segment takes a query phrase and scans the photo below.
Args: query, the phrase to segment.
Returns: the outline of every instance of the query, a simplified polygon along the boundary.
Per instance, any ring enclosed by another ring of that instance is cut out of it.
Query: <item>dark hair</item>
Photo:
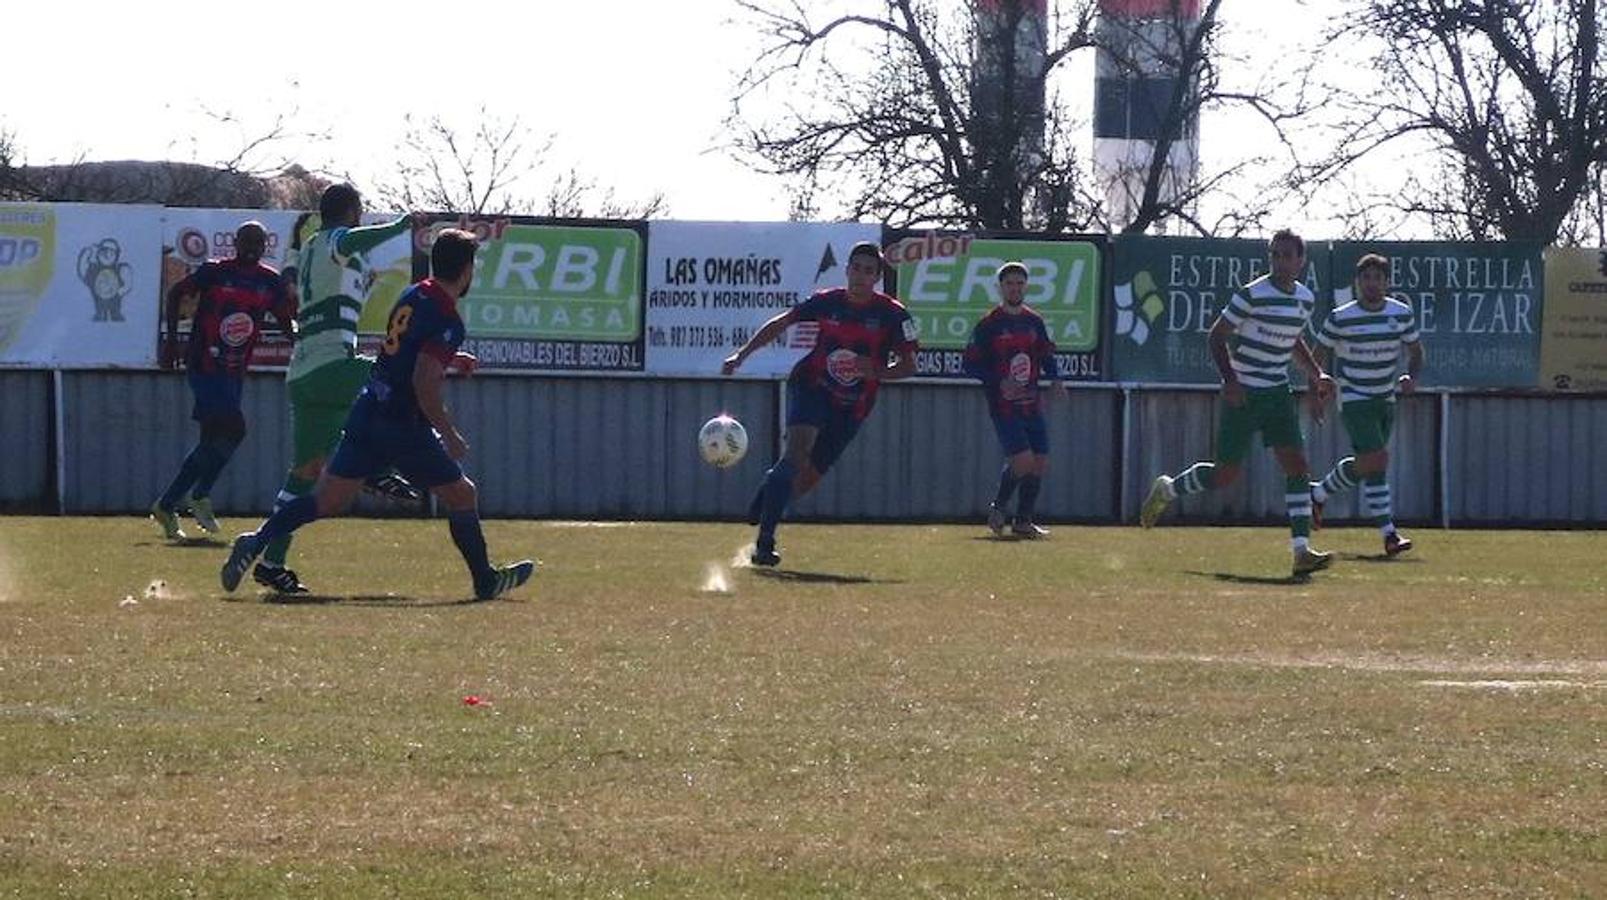
[[[885,264],[882,249],[878,243],[871,241],[861,241],[852,246],[848,258],[850,264],[857,256],[868,256],[873,258],[880,267]]]
[[[333,221],[343,218],[348,211],[356,207],[361,201],[360,192],[352,185],[344,182],[331,185],[324,190],[320,198],[319,209],[323,227],[329,228]]]
[[[1014,273],[1020,275],[1024,278],[1029,278],[1028,268],[1021,261],[1009,261],[1000,266],[997,271],[997,278],[999,282],[1003,281],[1007,275]]]
[[[432,275],[439,280],[451,281],[461,276],[466,269],[472,266],[479,245],[476,237],[470,232],[459,229],[445,229],[436,236],[430,253]]]
[[[250,260],[260,260],[266,251],[267,245],[267,231],[260,221],[254,220],[249,220],[238,227],[235,234],[235,245],[237,257]]]
[[[1386,278],[1390,275],[1391,267],[1389,260],[1380,254],[1368,253],[1359,258],[1356,264],[1355,271],[1358,276],[1365,270],[1370,268],[1380,271]]]
[[[1275,232],[1269,241],[1269,248],[1281,241],[1287,241],[1294,244],[1301,257],[1306,255],[1306,247],[1304,239],[1291,229],[1283,228]]]

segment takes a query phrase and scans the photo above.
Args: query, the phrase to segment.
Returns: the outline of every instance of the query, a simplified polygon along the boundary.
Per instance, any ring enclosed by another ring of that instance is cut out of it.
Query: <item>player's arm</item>
[[[744,360],[760,347],[766,346],[782,334],[798,318],[801,307],[792,307],[773,317],[758,329],[743,346],[724,360],[721,371],[723,375],[731,375],[738,369]]]
[[[1048,382],[1052,382],[1057,386],[1061,393],[1065,393],[1069,388],[1059,369],[1059,363],[1055,345],[1049,335],[1045,324],[1041,320],[1038,324],[1038,339],[1037,354],[1043,378]]]
[[[298,312],[297,297],[282,278],[276,282],[274,293],[274,301],[271,312],[282,331],[287,338],[294,340],[296,335],[295,318]]]
[[[1334,392],[1334,383],[1331,377],[1318,362],[1303,333],[1297,340],[1294,347],[1294,356],[1306,374],[1311,384],[1317,388],[1317,400],[1326,403]]]
[[[1425,359],[1424,351],[1420,340],[1414,340],[1405,344],[1408,356],[1407,372],[1398,379],[1397,386],[1400,392],[1409,394],[1415,392],[1417,384],[1417,377],[1423,367]]]
[[[962,357],[962,369],[966,374],[979,380],[986,386],[992,386],[997,380],[997,374],[992,364],[987,339],[984,333],[983,323],[978,323],[971,335]]]
[[[1225,308],[1212,326],[1208,335],[1208,346],[1211,357],[1219,373],[1223,387],[1223,398],[1228,405],[1237,407],[1243,404],[1245,395],[1243,386],[1239,382],[1231,364],[1231,354],[1228,343],[1229,339],[1236,331],[1237,321],[1229,318],[1229,311]]]
[[[195,295],[198,291],[196,276],[200,269],[171,286],[167,294],[164,320],[165,326],[163,332],[159,357],[159,364],[162,368],[171,369],[177,367],[178,357],[177,349],[178,335],[179,310],[185,299]]]
[[[443,388],[446,362],[442,358],[452,359],[449,351],[426,346],[417,355],[412,376],[412,385],[422,414],[441,435],[451,456],[455,459],[461,459],[468,451],[468,444],[456,428],[445,403]]]
[[[916,371],[915,348],[911,346],[900,348],[894,352],[894,361],[890,364],[884,364],[873,371],[869,376],[884,381],[894,381],[908,378],[914,375]]]
[[[343,257],[364,253],[411,229],[415,219],[414,214],[409,213],[392,222],[383,224],[348,228],[339,234],[335,242],[335,251]]]

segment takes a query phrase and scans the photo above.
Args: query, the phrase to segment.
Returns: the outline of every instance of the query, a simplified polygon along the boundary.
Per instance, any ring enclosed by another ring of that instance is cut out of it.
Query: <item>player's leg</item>
[[[366,360],[354,359],[326,365],[288,384],[292,441],[292,463],[276,499],[275,508],[311,492],[323,470],[324,464],[338,445],[346,417],[371,365]],[[297,580],[286,566],[291,538],[287,535],[270,543],[264,550],[264,561],[253,574],[258,581],[271,580],[279,587]]]
[[[1155,479],[1140,511],[1141,527],[1150,528],[1177,497],[1201,493],[1230,485],[1238,478],[1256,428],[1250,403],[1248,399],[1236,407],[1223,402],[1219,413],[1215,460],[1195,462],[1174,476],[1163,474]]]
[[[244,439],[247,430],[242,411],[237,407],[225,414],[212,417],[202,423],[202,443],[211,446],[211,452],[190,491],[188,503],[193,517],[202,529],[210,533],[217,533],[220,529],[210,502],[210,494],[218,478]]]
[[[1380,530],[1386,555],[1393,556],[1411,549],[1412,541],[1399,534],[1393,520],[1392,492],[1387,477],[1389,458],[1387,447],[1393,424],[1394,404],[1385,399],[1368,402],[1358,427],[1357,468],[1363,483],[1363,511]]]
[[[1358,467],[1358,454],[1363,453],[1363,448],[1375,445],[1378,439],[1376,416],[1371,413],[1369,405],[1375,401],[1353,401],[1342,404],[1341,419],[1353,449],[1353,454],[1341,458],[1323,478],[1311,484],[1314,525],[1320,529],[1325,504],[1333,497],[1355,488],[1362,481],[1362,474]]]
[[[1032,538],[1047,537],[1048,530],[1036,525],[1036,506],[1048,460],[1048,444],[1046,422],[1039,412],[1022,420],[1028,444],[1027,457],[1023,462],[1024,473],[1020,478],[1018,505],[1012,531],[1016,536]]]
[[[189,372],[187,381],[193,397],[192,418],[200,424],[201,432],[197,443],[186,456],[177,474],[151,507],[151,515],[158,523],[167,539],[184,537],[178,523],[177,513],[188,504],[191,490],[204,475],[215,468],[220,470],[227,457],[219,462],[220,446],[215,421],[232,413],[238,414],[238,393],[232,391],[228,376]]]
[[[1023,478],[1030,474],[1031,462],[1031,452],[1024,424],[1019,416],[990,411],[990,417],[1003,454],[1006,458],[1001,470],[995,495],[988,508],[988,527],[996,535],[1002,535],[1011,519],[1008,508]]]
[[[830,416],[830,397],[824,390],[797,379],[788,379],[788,405],[784,453],[766,473],[760,492],[757,539],[751,561],[757,565],[776,566],[780,560],[775,543],[775,531],[791,500],[799,474],[810,470],[810,459],[822,427]]]
[[[1294,576],[1302,576],[1327,567],[1332,561],[1332,554],[1316,550],[1309,545],[1312,523],[1310,477],[1294,395],[1286,391],[1266,391],[1252,397],[1257,422],[1262,431],[1264,443],[1271,448],[1285,476],[1285,504],[1290,526]]]
[[[447,512],[449,532],[469,571],[474,595],[479,601],[492,599],[525,583],[535,571],[535,561],[523,560],[503,567],[491,564],[478,510],[478,495],[476,485],[465,476],[460,466],[448,453],[438,434],[429,425],[420,423],[400,429],[393,441],[399,451],[395,458],[396,467],[410,483],[422,486],[436,496]]]

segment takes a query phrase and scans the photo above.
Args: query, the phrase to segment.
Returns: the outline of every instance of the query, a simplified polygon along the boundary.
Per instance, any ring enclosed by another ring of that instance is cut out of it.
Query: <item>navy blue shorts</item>
[[[991,414],[996,433],[1006,456],[1013,456],[1029,449],[1035,454],[1046,455],[1049,451],[1049,446],[1045,419],[1041,412],[1025,416],[1019,415],[1002,416],[996,413]]]
[[[192,418],[197,421],[241,415],[243,388],[243,378],[221,373],[205,373],[190,371],[187,378],[194,398]]]
[[[834,404],[829,392],[822,387],[807,384],[794,378],[787,381],[788,398],[787,426],[802,425],[816,427],[817,435],[810,454],[811,465],[821,475],[828,471],[857,434],[861,424],[850,409],[844,409]]]
[[[353,406],[346,420],[340,442],[326,467],[330,474],[341,478],[364,479],[394,467],[408,480],[422,488],[431,489],[455,482],[463,477],[462,468],[448,453],[439,435],[426,420],[384,415],[364,394]]]

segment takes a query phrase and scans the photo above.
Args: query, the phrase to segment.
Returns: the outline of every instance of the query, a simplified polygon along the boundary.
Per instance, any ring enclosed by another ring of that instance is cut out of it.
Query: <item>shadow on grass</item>
[[[227,549],[230,545],[226,542],[212,537],[186,537],[172,541],[163,540],[136,542],[133,546],[140,547],[163,547],[183,549],[205,548],[212,549]]]
[[[1309,584],[1312,580],[1310,575],[1289,575],[1276,577],[1245,575],[1223,572],[1208,572],[1188,570],[1183,574],[1213,578],[1219,581],[1237,584],[1256,585],[1298,585]]]
[[[1372,563],[1385,563],[1418,564],[1424,562],[1419,558],[1399,555],[1391,556],[1385,553],[1371,554],[1347,554],[1340,554],[1341,560]]]
[[[755,575],[773,580],[806,583],[847,584],[901,584],[906,582],[900,579],[880,579],[866,576],[778,569],[755,568],[751,570]]]
[[[339,605],[386,608],[432,608],[475,605],[494,601],[483,601],[472,598],[422,600],[408,595],[355,595],[301,594],[275,594],[269,593],[257,597],[228,595],[221,598],[226,602],[244,603],[255,602],[269,605],[290,606],[316,606]],[[501,602],[506,602],[511,598],[501,598]]]

